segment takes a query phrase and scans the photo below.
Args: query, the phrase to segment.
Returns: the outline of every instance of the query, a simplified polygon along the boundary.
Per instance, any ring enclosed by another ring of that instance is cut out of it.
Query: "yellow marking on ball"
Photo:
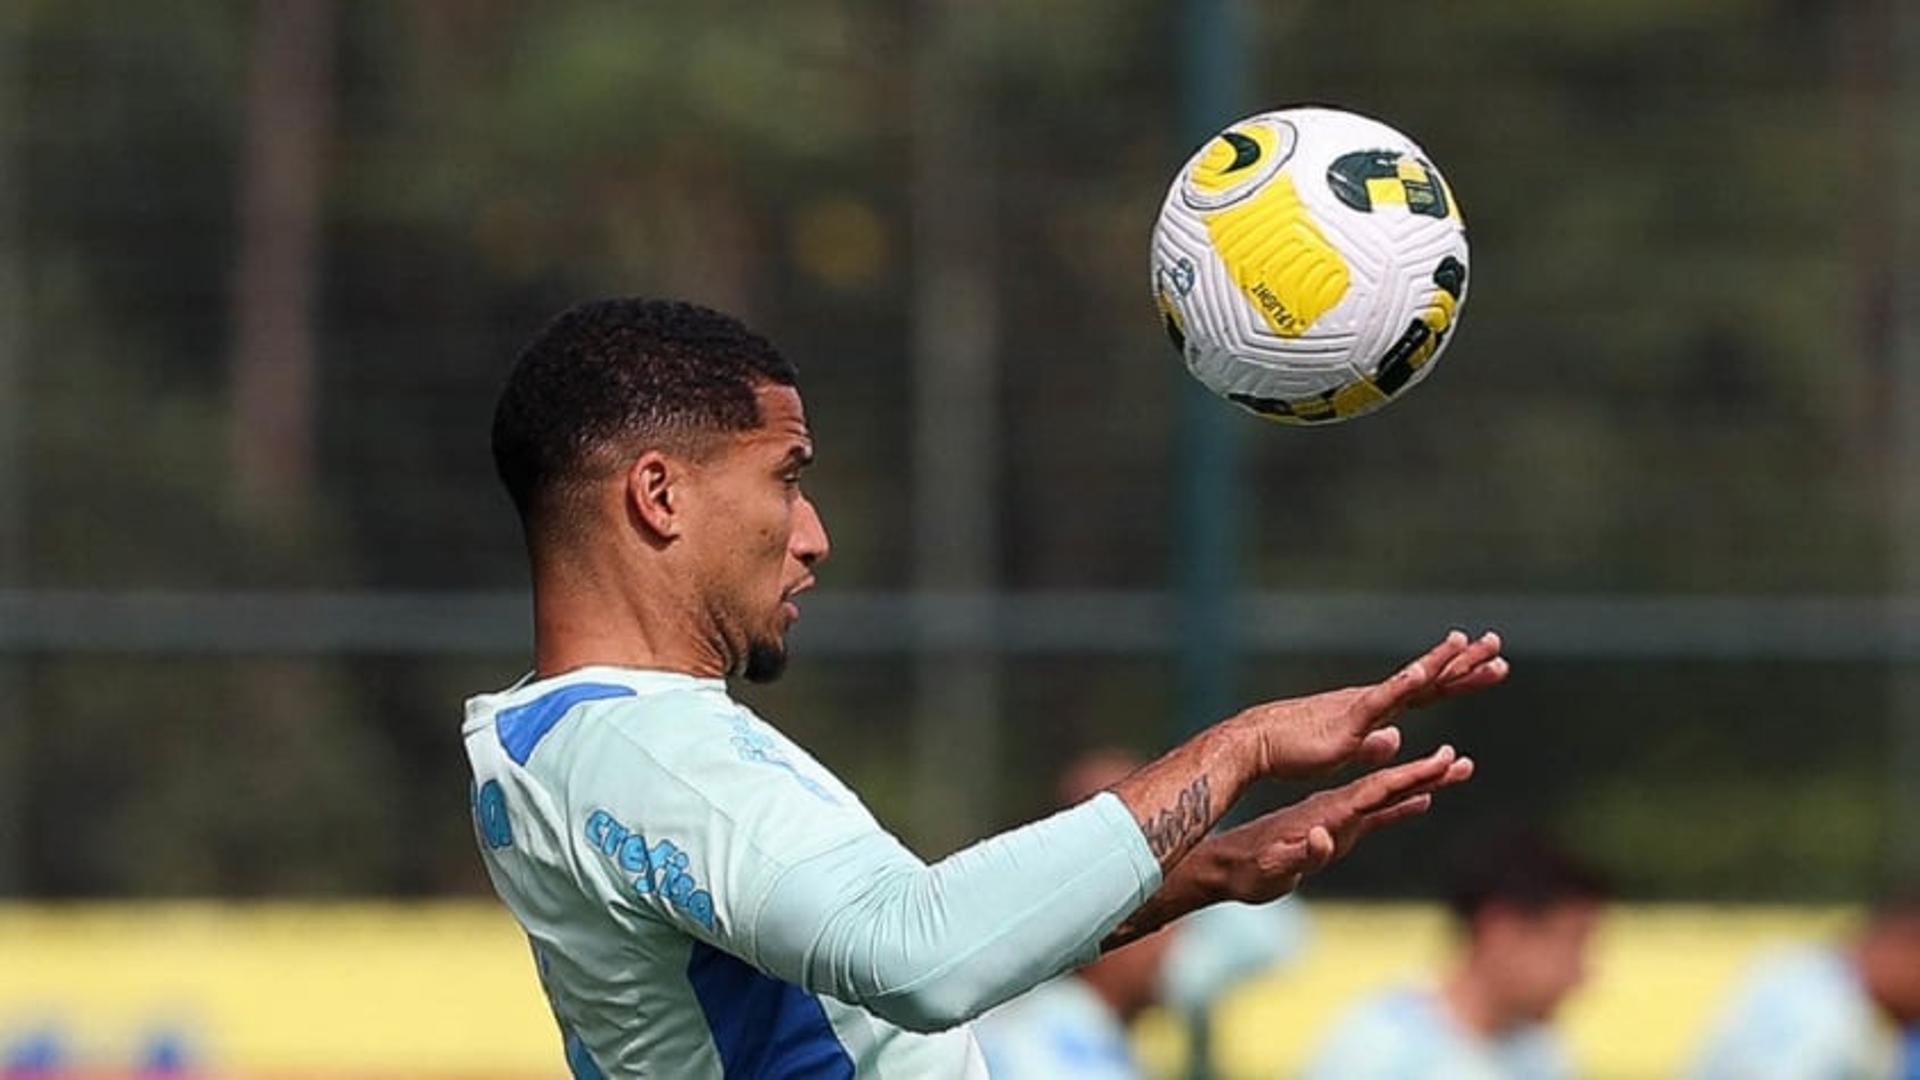
[[[1295,417],[1303,421],[1317,421],[1334,417],[1337,413],[1332,403],[1326,399],[1317,397],[1311,397],[1294,400],[1288,403]]]
[[[1432,174],[1434,179],[1447,199],[1448,217],[1464,226],[1463,212],[1458,199],[1442,174],[1436,169]]]
[[[1206,216],[1205,220],[1214,248],[1233,279],[1273,331],[1284,337],[1299,337],[1344,297],[1351,280],[1346,262],[1314,224],[1290,177],[1283,172],[1274,176],[1255,196],[1230,208]]]
[[[1384,205],[1406,205],[1407,198],[1404,180],[1398,177],[1392,178],[1376,178],[1366,181],[1366,187],[1371,205],[1378,207]]]
[[[1156,306],[1164,318],[1171,321],[1175,328],[1184,335],[1186,331],[1184,319],[1165,288],[1155,288],[1155,300]]]
[[[1408,365],[1417,371],[1427,364],[1437,352],[1453,320],[1457,307],[1456,299],[1443,290],[1437,290],[1431,303],[1419,313],[1418,317],[1433,331],[1408,358]]]
[[[1341,418],[1349,418],[1378,407],[1390,399],[1372,383],[1364,379],[1359,379],[1337,390],[1332,399],[1334,413]]]
[[[1185,352],[1185,342],[1187,342],[1187,319],[1181,315],[1181,309],[1173,304],[1173,298],[1168,296],[1164,285],[1154,291],[1154,307],[1160,307],[1160,315],[1179,335],[1179,339],[1172,343]]]
[[[1451,294],[1442,289],[1437,289],[1434,294],[1432,302],[1423,313],[1422,317],[1436,333],[1443,332],[1448,329],[1455,318],[1458,302]]]
[[[1276,150],[1278,139],[1274,129],[1264,124],[1252,124],[1231,128],[1210,140],[1190,174],[1190,184],[1195,191],[1208,196],[1216,195],[1256,175],[1260,164],[1270,159]],[[1235,144],[1237,139],[1251,140],[1258,152],[1250,159],[1243,160],[1243,149]]]
[[[1421,317],[1434,332],[1427,342],[1411,360],[1416,369],[1424,364],[1438,348],[1456,316],[1458,301],[1443,289],[1435,291],[1431,304],[1422,312]]]

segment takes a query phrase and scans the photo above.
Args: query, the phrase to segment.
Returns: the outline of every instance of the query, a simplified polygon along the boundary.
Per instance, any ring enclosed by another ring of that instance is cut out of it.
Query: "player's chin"
[[[741,676],[750,683],[769,683],[778,679],[785,671],[788,661],[788,656],[784,640],[778,636],[758,638],[749,643]]]

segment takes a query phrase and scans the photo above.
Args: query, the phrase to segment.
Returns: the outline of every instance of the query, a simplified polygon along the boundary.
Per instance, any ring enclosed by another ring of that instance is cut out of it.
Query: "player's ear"
[[[684,493],[681,489],[684,473],[680,463],[657,449],[649,449],[633,461],[626,472],[624,498],[631,519],[655,540],[664,541],[677,538],[683,530],[682,503]]]

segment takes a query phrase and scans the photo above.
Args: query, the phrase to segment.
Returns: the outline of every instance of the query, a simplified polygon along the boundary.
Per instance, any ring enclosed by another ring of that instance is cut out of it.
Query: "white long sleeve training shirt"
[[[1161,884],[1158,864],[1124,805],[1110,793],[927,865],[884,830],[850,790],[798,746],[730,697],[723,681],[665,672],[594,666],[469,699],[463,736],[472,771],[475,830],[492,884],[526,931],[575,1076],[985,1077],[985,1066],[967,1020],[1094,956],[1102,939]]]

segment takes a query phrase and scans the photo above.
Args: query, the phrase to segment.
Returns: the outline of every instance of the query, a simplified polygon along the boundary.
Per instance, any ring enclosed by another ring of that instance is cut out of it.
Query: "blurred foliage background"
[[[60,644],[43,615],[74,595],[513,596],[526,585],[517,533],[486,453],[492,399],[520,343],[566,303],[616,293],[684,296],[740,313],[796,358],[823,458],[812,484],[836,543],[820,592],[896,599],[926,588],[927,502],[948,494],[911,464],[927,401],[915,364],[948,334],[984,342],[982,417],[989,511],[968,586],[1011,595],[1164,591],[1178,566],[1178,369],[1147,301],[1146,236],[1167,181],[1192,148],[1177,131],[1179,10],[1141,1],[920,5],[804,0],[775,5],[472,2],[137,5],[20,0],[0,12],[0,185],[9,211],[0,242],[0,586],[17,604],[0,661],[0,893],[30,898],[480,893],[456,730],[463,696],[515,680],[526,657],[516,648],[341,646],[286,654]],[[1500,598],[1572,598],[1556,640],[1579,642],[1584,599],[1643,598],[1652,625],[1672,598],[1810,598],[1849,617],[1826,650],[1566,648],[1541,655],[1513,635],[1510,687],[1417,724],[1415,741],[1456,740],[1483,766],[1471,789],[1318,882],[1319,895],[1423,896],[1450,847],[1515,821],[1548,827],[1609,866],[1634,898],[1848,899],[1897,869],[1918,712],[1901,599],[1914,584],[1907,367],[1917,366],[1903,247],[1914,236],[1913,97],[1893,0],[1568,0],[1543,6],[1464,0],[1446,5],[1248,4],[1249,109],[1322,101],[1383,117],[1421,140],[1464,201],[1474,251],[1473,299],[1436,377],[1381,417],[1322,431],[1275,429],[1221,404],[1212,422],[1235,428],[1239,582],[1249,593],[1427,597],[1446,621],[1398,623],[1366,644],[1309,651],[1249,648],[1237,665],[1236,700],[1302,692],[1372,675]],[[1045,810],[1058,764],[1095,741],[1155,750],[1179,737],[1175,664],[1166,649],[1067,649],[957,657],[885,646],[844,619],[834,647],[809,653],[806,623],[788,679],[744,696],[834,767],[926,855]],[[919,722],[946,668],[988,663],[989,706],[932,734]],[[962,810],[922,801],[927,741],[964,748]]]

